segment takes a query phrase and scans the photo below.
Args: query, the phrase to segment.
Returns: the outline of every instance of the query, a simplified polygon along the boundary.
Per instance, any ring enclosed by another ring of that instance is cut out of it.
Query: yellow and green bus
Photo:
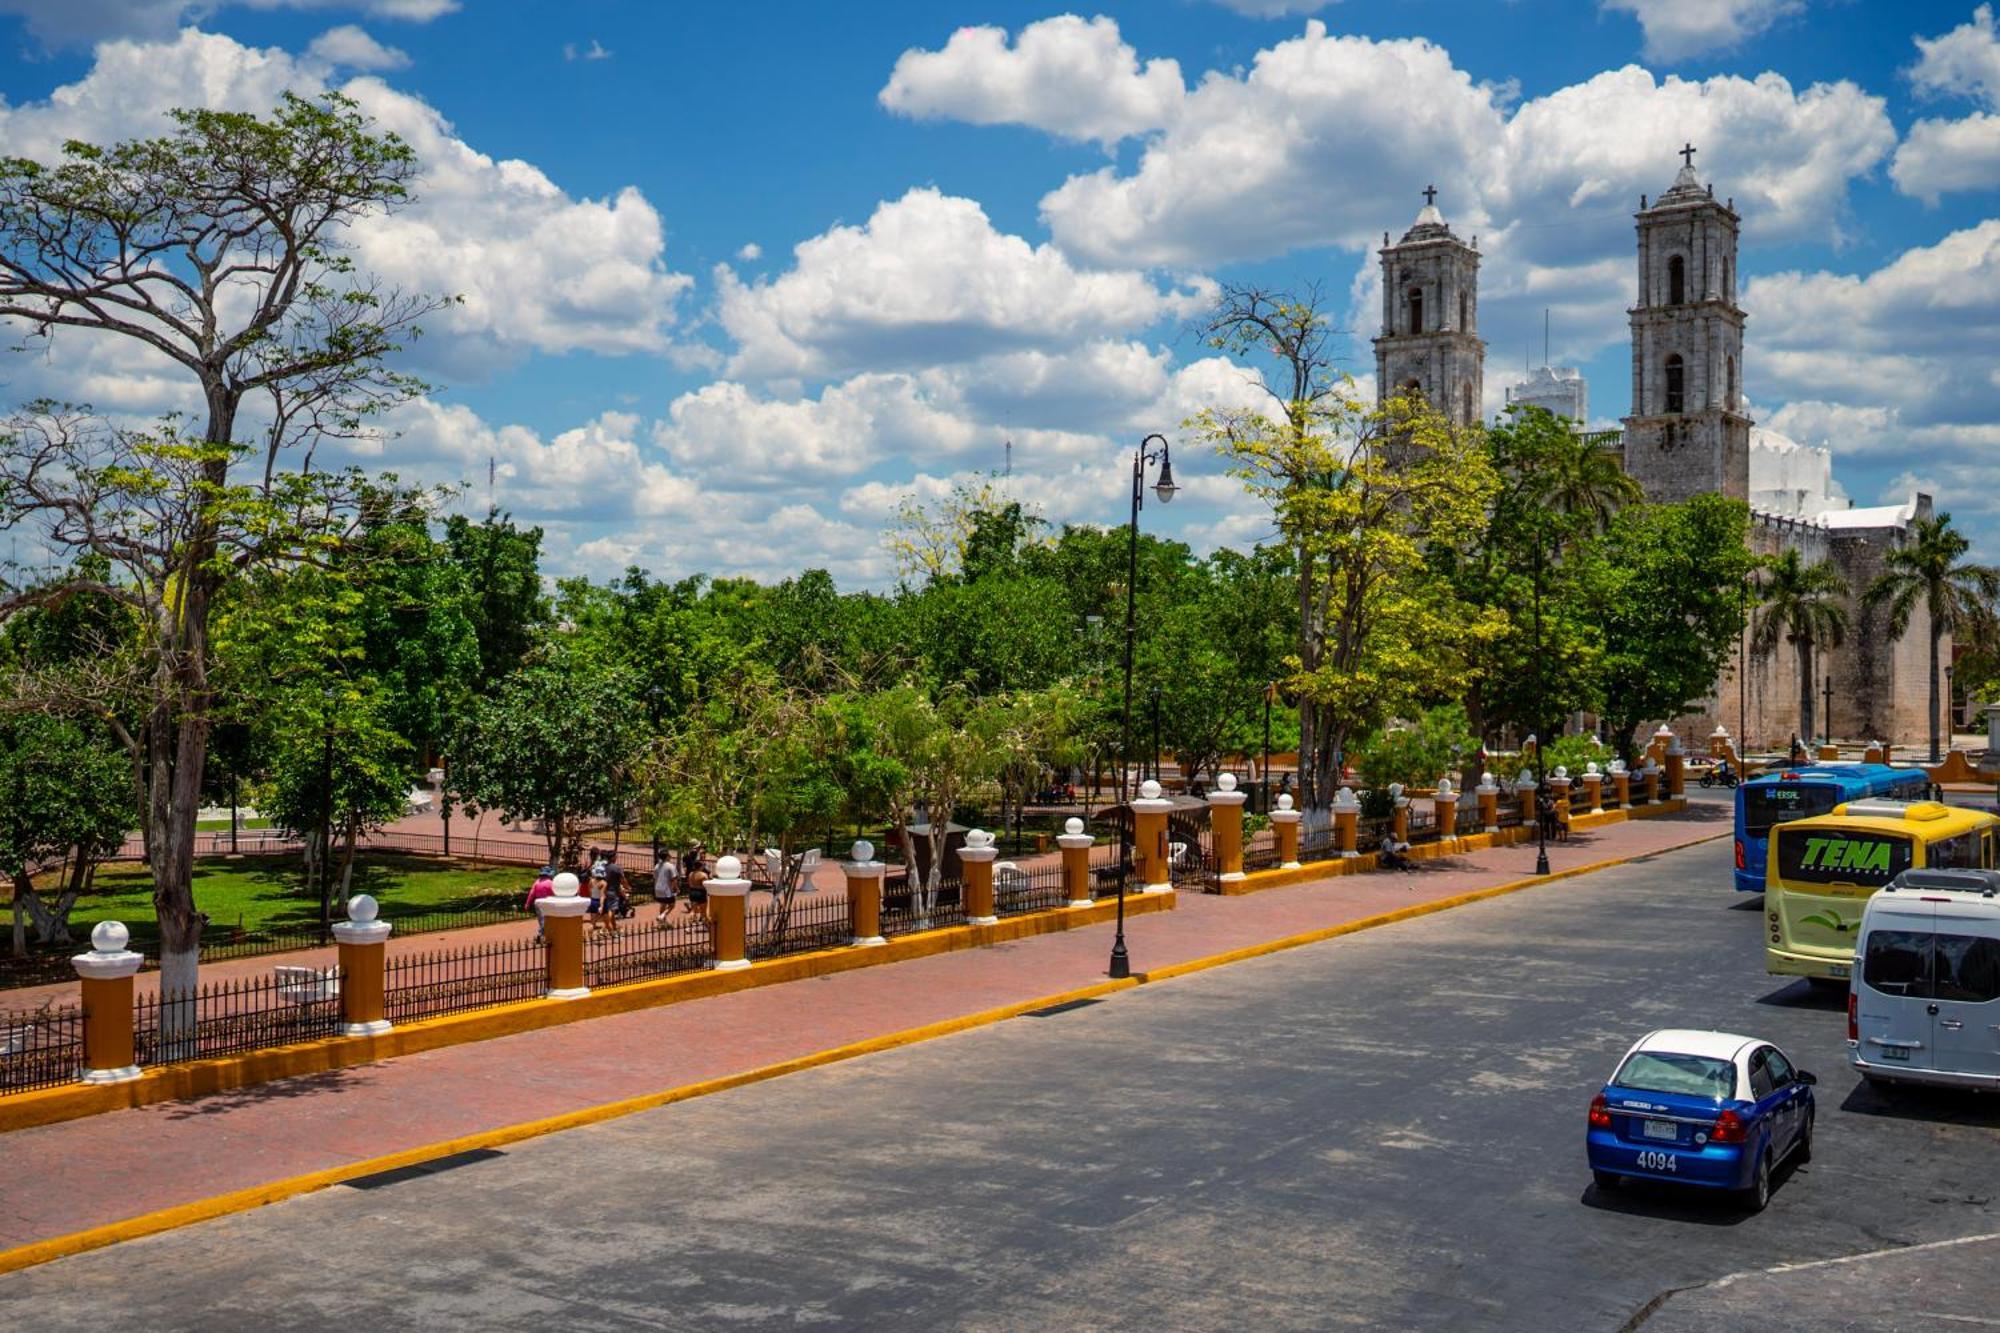
[[[1861,800],[1839,805],[1829,814],[1780,824],[1773,829],[1766,881],[1767,972],[1845,985],[1852,969],[1856,933],[1867,898],[1908,868],[1994,868],[2000,820],[1995,814],[1928,801]]]

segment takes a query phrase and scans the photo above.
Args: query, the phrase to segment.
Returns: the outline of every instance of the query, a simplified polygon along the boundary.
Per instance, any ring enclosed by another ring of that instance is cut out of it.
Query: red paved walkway
[[[444,1049],[388,1062],[0,1136],[0,1250],[357,1160],[743,1071],[829,1048],[1089,985],[1103,979],[1110,928],[1092,927],[1007,944],[769,987]],[[1412,873],[1356,876],[1231,898],[1182,894],[1176,912],[1132,918],[1127,933],[1136,971],[1183,962],[1525,877],[1533,871],[1534,848],[1527,846],[1481,852]],[[1692,808],[1685,817],[1616,824],[1549,850],[1554,869],[1664,850],[1726,831],[1728,811],[1718,806]]]

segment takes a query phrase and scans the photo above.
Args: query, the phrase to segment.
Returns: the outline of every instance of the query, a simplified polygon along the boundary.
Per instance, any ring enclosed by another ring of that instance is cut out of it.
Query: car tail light
[[[1710,1142],[1733,1144],[1745,1142],[1747,1137],[1747,1127],[1744,1122],[1734,1111],[1725,1109],[1719,1115],[1710,1133]]]
[[[1742,839],[1736,839],[1734,844],[1735,866],[1737,870],[1747,870],[1745,847]]]
[[[1593,1128],[1608,1129],[1612,1127],[1612,1119],[1609,1113],[1605,1096],[1601,1093],[1594,1097],[1589,1109],[1589,1125]]]
[[[1857,1014],[1858,996],[1850,990],[1847,1007],[1847,1039],[1851,1042],[1858,1042],[1858,1019]]]

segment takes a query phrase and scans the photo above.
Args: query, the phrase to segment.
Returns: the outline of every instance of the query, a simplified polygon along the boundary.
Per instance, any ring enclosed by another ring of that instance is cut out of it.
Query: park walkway
[[[1063,993],[1102,981],[1112,932],[1099,926],[727,994],[427,1052],[395,1060],[0,1135],[0,1250],[426,1145],[755,1069],[840,1046]],[[1182,893],[1175,911],[1132,918],[1127,933],[1135,972],[1144,973],[1526,878],[1532,874],[1536,849],[1526,845],[1475,852],[1411,872],[1349,876],[1228,898]],[[1721,804],[1691,806],[1683,816],[1615,823],[1549,849],[1555,871],[1660,852],[1728,832],[1729,810]]]

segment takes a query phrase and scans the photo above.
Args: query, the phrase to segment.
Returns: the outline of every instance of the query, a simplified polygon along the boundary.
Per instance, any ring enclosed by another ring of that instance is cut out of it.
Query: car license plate
[[[1642,1123],[1642,1136],[1650,1139],[1673,1140],[1678,1139],[1678,1127],[1670,1122],[1647,1120]]]
[[[1851,977],[1851,966],[1846,964],[1836,964],[1829,967],[1829,976],[1835,979],[1847,979]]]
[[[1884,1045],[1881,1049],[1882,1058],[1886,1060],[1907,1062],[1910,1057],[1910,1050],[1905,1047]]]

